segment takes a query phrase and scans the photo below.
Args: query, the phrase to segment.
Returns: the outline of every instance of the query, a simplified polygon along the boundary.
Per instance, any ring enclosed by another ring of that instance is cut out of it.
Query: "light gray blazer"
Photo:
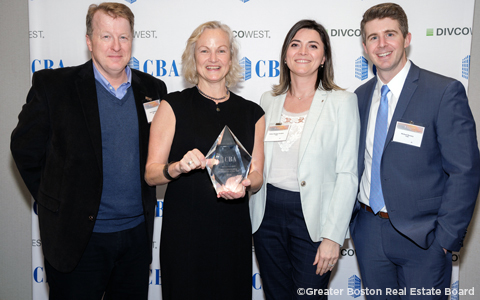
[[[332,91],[316,90],[304,127],[300,143],[297,178],[300,192],[303,213],[308,231],[312,240],[316,242],[326,238],[330,239],[342,245],[347,235],[347,231],[358,188],[357,163],[360,126],[357,99],[355,94],[344,91]],[[265,149],[264,180],[262,188],[250,198],[250,211],[253,233],[257,231],[261,224],[265,210],[266,196],[266,185],[268,181],[272,158],[273,142],[265,142]],[[266,92],[261,96],[260,104],[265,111],[266,127],[280,121],[281,115],[285,100],[286,94],[275,97],[270,92]]]

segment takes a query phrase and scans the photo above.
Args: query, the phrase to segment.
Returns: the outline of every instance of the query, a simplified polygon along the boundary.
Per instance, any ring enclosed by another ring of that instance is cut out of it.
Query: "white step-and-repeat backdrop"
[[[135,15],[135,35],[131,67],[156,76],[166,83],[169,91],[182,90],[188,86],[181,76],[181,57],[187,38],[196,27],[205,21],[218,20],[231,27],[241,47],[240,58],[245,70],[244,79],[233,91],[257,103],[262,93],[278,82],[280,49],[286,34],[293,24],[302,19],[313,19],[327,27],[332,43],[336,83],[350,91],[354,90],[373,76],[372,67],[362,48],[359,26],[364,10],[383,1],[369,0],[338,0],[334,1],[318,0],[209,0],[205,1],[187,0],[166,1],[146,0],[125,0],[120,2],[129,6]],[[468,83],[474,0],[405,0],[397,1],[408,14],[412,41],[407,53],[409,58],[421,67],[458,79],[468,88]],[[90,58],[85,41],[85,18],[88,7],[92,2],[88,0],[65,1],[59,0],[29,0],[30,26],[29,30],[31,72],[47,68],[58,68],[82,64]],[[347,241],[341,249],[341,257],[332,277],[330,285],[331,299],[365,299],[361,292],[361,280],[352,243]],[[33,300],[48,299],[48,286],[44,268],[36,209],[36,205],[32,202],[32,254]],[[158,203],[151,270],[149,299],[161,299],[161,271],[159,265],[159,246],[163,201],[163,188],[158,188]],[[253,300],[264,299],[261,278],[254,258],[252,280]],[[458,290],[459,281],[458,272],[459,253],[455,253],[452,289]],[[458,295],[453,295],[451,299],[458,299]]]

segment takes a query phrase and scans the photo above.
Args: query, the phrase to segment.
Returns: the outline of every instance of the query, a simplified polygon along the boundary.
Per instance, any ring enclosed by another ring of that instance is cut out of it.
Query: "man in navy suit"
[[[361,122],[359,157],[358,161],[360,180],[359,192],[351,226],[351,231],[356,250],[364,288],[368,288],[370,293],[367,299],[447,299],[445,289],[450,287],[452,264],[450,251],[459,251],[462,246],[468,225],[471,219],[479,189],[480,175],[480,162],[474,122],[463,85],[458,81],[421,69],[407,59],[405,50],[411,41],[406,14],[398,4],[384,3],[375,6],[366,11],[361,22],[361,30],[364,49],[377,70],[377,76],[357,89]]]

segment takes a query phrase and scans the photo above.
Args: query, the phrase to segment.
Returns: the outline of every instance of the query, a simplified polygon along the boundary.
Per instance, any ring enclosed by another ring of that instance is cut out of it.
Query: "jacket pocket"
[[[59,207],[60,205],[60,201],[47,195],[41,190],[38,193],[37,200],[36,198],[37,203],[41,205],[47,209],[53,212],[58,212]]]
[[[437,211],[439,208],[441,204],[442,197],[441,196],[439,197],[430,198],[419,200],[416,203],[417,209],[420,211]]]

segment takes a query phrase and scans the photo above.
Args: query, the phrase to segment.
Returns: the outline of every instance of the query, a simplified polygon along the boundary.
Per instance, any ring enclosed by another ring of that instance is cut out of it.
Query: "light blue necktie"
[[[383,85],[381,89],[381,98],[376,120],[374,137],[372,161],[370,195],[369,202],[372,209],[375,214],[383,208],[385,204],[382,189],[380,174],[380,164],[386,139],[388,124],[388,99],[387,95],[390,90],[387,85]]]

